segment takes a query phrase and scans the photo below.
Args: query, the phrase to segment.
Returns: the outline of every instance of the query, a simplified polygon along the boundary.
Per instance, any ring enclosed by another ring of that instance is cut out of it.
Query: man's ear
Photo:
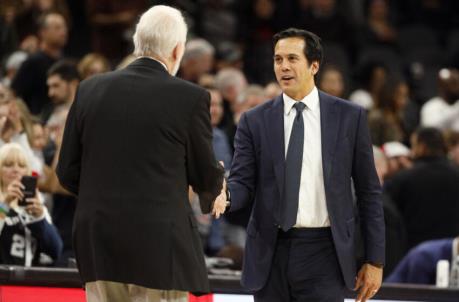
[[[315,61],[311,63],[311,69],[312,75],[316,75],[318,73],[319,69],[319,63],[316,61]]]
[[[184,43],[178,43],[174,48],[172,54],[172,58],[174,62],[181,60],[181,59],[184,53]]]

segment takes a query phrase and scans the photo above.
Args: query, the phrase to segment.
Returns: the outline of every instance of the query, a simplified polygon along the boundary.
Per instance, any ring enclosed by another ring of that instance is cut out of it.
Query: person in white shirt
[[[441,69],[438,74],[439,94],[426,102],[421,109],[421,125],[424,127],[435,127],[444,130],[450,130],[459,131],[459,71],[455,69]]]

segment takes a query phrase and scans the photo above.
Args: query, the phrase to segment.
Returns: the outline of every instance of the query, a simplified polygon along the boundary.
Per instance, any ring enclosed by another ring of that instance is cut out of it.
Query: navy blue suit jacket
[[[322,160],[326,199],[333,238],[342,273],[347,287],[353,288],[356,274],[354,236],[356,221],[354,214],[353,197],[351,186],[353,180],[356,193],[365,249],[366,260],[384,264],[384,254],[385,236],[380,184],[375,170],[370,137],[367,124],[366,113],[364,109],[350,102],[319,92],[321,123]],[[248,225],[243,270],[242,285],[253,292],[263,288],[269,274],[278,233],[278,215],[284,184],[285,149],[284,140],[283,99],[282,95],[245,113],[241,117],[235,138],[235,152],[228,182],[228,186],[231,194],[231,212],[251,205],[252,211]]]

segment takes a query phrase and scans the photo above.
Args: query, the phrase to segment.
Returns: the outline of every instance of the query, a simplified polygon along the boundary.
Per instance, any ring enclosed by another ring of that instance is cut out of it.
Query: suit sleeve
[[[381,186],[375,170],[371,141],[368,128],[368,124],[366,114],[362,108],[360,110],[356,136],[352,172],[356,193],[358,207],[365,250],[365,260],[384,264],[385,258],[385,230],[384,219],[381,195]]]
[[[202,212],[206,214],[210,212],[212,208],[213,202],[220,193],[222,188],[224,169],[216,161],[212,145],[212,130],[210,120],[210,113],[209,109],[210,103],[210,95],[206,91],[195,106],[188,129],[187,152],[187,170],[188,180],[193,189],[199,196],[200,204]]]
[[[65,127],[63,139],[56,171],[60,184],[71,193],[78,195],[80,178],[82,148],[77,120],[78,92],[68,114]]]
[[[236,211],[242,208],[249,206],[253,200],[254,196],[256,180],[256,161],[252,137],[247,120],[247,116],[244,112],[240,119],[235,137],[235,151],[230,174],[228,181],[228,185],[231,196],[231,204],[230,211]]]

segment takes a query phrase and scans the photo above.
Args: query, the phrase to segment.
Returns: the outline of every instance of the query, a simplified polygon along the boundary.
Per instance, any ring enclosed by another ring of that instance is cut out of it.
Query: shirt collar
[[[169,72],[165,63],[162,62],[155,58],[148,56],[140,56],[137,58],[147,58],[155,61],[161,64],[167,72]]]
[[[319,96],[317,88],[314,86],[310,93],[303,98],[300,102],[304,103],[308,109],[312,111],[313,112],[315,112],[320,109],[319,106]],[[285,115],[289,115],[290,112],[292,108],[297,101],[287,95],[287,94],[283,93],[284,107],[284,111]]]

